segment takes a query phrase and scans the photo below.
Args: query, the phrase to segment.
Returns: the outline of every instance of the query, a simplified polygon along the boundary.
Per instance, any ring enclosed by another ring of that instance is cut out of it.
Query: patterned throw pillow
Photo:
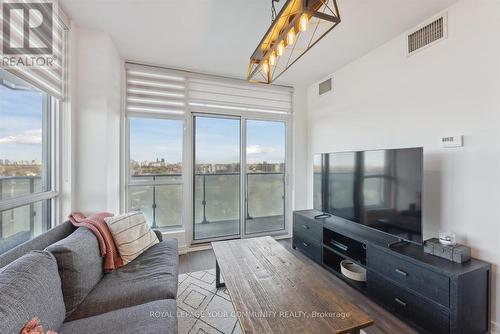
[[[122,215],[105,218],[105,221],[108,226],[124,264],[129,263],[149,248],[160,242],[152,229],[148,225],[142,212],[131,212]]]

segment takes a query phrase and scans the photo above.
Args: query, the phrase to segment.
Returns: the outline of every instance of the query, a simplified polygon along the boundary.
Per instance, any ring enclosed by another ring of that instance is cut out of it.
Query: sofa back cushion
[[[25,255],[34,250],[43,250],[50,245],[66,237],[75,231],[76,229],[68,220],[62,224],[50,229],[46,232],[0,255],[0,268],[5,266],[17,259]]]
[[[45,330],[58,330],[65,318],[65,308],[61,288],[61,281],[59,277],[56,260],[51,253],[44,251],[32,251],[0,269],[0,333],[19,333],[25,324],[35,316],[39,319]]]
[[[129,263],[151,247],[159,242],[155,232],[149,227],[142,212],[131,212],[122,215],[104,218],[110,230],[124,264]]]
[[[100,254],[98,241],[93,232],[84,227],[80,227],[73,233],[69,236],[49,246],[46,250],[50,251],[56,258],[62,285],[62,289],[64,300],[66,307],[66,316],[68,316],[78,307],[88,294],[102,278],[104,274],[103,269],[103,259]]]

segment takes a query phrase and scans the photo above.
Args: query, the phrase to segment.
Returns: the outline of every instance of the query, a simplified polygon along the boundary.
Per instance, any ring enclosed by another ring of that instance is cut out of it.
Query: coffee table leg
[[[216,261],[216,288],[220,288],[225,287],[225,283],[221,283],[220,280],[220,270],[219,265],[217,259]]]
[[[351,334],[359,334],[362,332],[358,329],[356,330],[354,330],[349,333]]]

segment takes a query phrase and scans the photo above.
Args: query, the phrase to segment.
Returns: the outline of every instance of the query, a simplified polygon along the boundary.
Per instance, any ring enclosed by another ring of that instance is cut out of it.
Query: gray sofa
[[[85,228],[76,229],[67,222],[5,253],[0,256],[0,333],[18,333],[24,324],[33,317],[37,316],[45,330],[56,330],[59,334],[74,333],[177,333],[177,306],[176,302],[178,278],[178,264],[177,241],[173,239],[162,239],[160,231],[155,231],[161,242],[151,247],[132,262],[121,268],[110,273],[103,273],[103,260],[100,256],[97,240],[91,231]]]

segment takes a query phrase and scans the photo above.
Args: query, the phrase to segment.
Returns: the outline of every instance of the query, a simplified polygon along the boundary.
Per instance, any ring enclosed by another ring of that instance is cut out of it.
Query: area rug
[[[177,302],[178,308],[178,334],[243,334],[229,295],[226,288],[215,288],[215,269],[210,270],[193,272],[179,275],[179,286]],[[361,333],[366,334],[363,330]]]
[[[242,334],[241,328],[238,320],[235,314],[234,308],[226,288],[215,288],[215,269],[211,270],[193,272],[179,275],[179,286],[177,303],[178,307],[178,320],[179,334]]]

